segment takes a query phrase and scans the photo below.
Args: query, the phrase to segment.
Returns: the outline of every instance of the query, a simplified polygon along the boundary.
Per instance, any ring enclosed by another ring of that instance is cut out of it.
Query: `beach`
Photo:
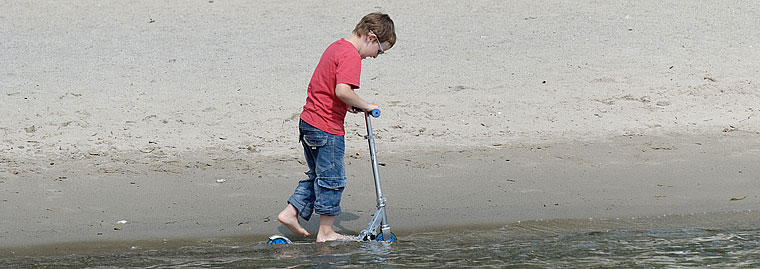
[[[334,41],[347,36],[362,16],[373,11],[388,13],[396,24],[397,44],[380,58],[363,60],[360,96],[381,106],[382,116],[373,120],[383,189],[388,199],[388,212],[395,234],[460,227],[497,226],[526,220],[608,218],[757,210],[760,187],[760,80],[760,37],[756,25],[760,2],[698,2],[641,1],[636,3],[479,1],[437,1],[356,3],[342,0],[328,7],[323,2],[217,1],[14,1],[0,4],[0,200],[0,246],[5,256],[36,248],[51,252],[64,246],[91,249],[101,245],[118,249],[142,241],[169,245],[238,238],[254,241],[275,233],[291,234],[275,219],[306,169],[297,135],[298,117],[306,97],[306,86],[323,50]],[[346,116],[346,158],[348,181],[336,227],[339,232],[356,233],[365,227],[376,205],[362,115]],[[315,231],[314,220],[304,226]]]

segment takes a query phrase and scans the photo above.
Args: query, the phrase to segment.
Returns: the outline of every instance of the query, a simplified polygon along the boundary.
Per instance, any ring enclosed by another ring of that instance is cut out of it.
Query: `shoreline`
[[[601,141],[505,145],[500,147],[400,152],[377,151],[381,176],[392,228],[400,234],[456,228],[498,226],[521,221],[559,219],[595,219],[756,210],[759,186],[754,175],[760,174],[755,162],[760,156],[760,140],[755,133],[731,132],[708,136],[623,136]],[[270,234],[293,235],[276,221],[276,216],[305,168],[296,159],[284,158],[261,166],[269,168],[257,174],[235,169],[189,169],[184,173],[149,172],[112,175],[79,170],[84,176],[54,182],[59,172],[50,170],[7,177],[0,186],[8,195],[1,210],[4,217],[0,234],[4,251],[47,245],[53,248],[85,242],[107,246],[120,242],[159,242],[170,245],[202,242],[191,238],[205,238],[212,241],[227,238],[265,239]],[[342,203],[344,212],[336,220],[336,231],[353,234],[364,228],[374,208],[374,195],[368,156],[347,157],[348,185]],[[312,230],[316,228],[314,219],[303,226]],[[70,169],[85,167],[75,162]],[[65,170],[66,162],[55,166]],[[216,179],[227,179],[217,184]]]
[[[448,226],[399,232],[402,240],[407,236],[420,234],[445,232],[456,233],[460,232],[487,231],[497,229],[514,229],[512,236],[556,236],[565,233],[574,233],[604,231],[630,231],[680,229],[710,229],[715,230],[728,229],[751,230],[759,228],[756,224],[760,217],[758,210],[741,210],[739,211],[691,213],[687,214],[672,214],[623,218],[553,219],[530,220],[499,224],[469,224],[465,226]],[[82,241],[44,244],[15,247],[0,247],[0,259],[9,258],[71,256],[86,256],[133,253],[152,251],[169,251],[189,247],[227,247],[231,249],[263,247],[266,243],[267,235],[231,235],[213,237],[205,236],[176,238],[170,239],[144,239],[113,241]],[[293,241],[300,244],[315,243],[301,238]],[[524,234],[526,228],[532,233]]]

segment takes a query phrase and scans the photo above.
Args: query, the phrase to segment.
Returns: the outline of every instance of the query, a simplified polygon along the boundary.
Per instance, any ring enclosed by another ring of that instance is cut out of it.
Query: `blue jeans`
[[[314,127],[301,120],[299,124],[299,139],[304,149],[304,154],[309,170],[306,174],[309,178],[299,181],[293,195],[287,200],[298,212],[299,216],[308,221],[313,213],[329,216],[336,216],[341,213],[340,202],[346,183],[344,160],[345,144],[344,136],[331,134]]]

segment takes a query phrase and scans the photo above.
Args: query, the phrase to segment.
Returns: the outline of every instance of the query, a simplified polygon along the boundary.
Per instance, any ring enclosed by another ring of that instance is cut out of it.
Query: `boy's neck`
[[[355,50],[359,51],[363,45],[362,38],[361,36],[353,35],[351,35],[351,36],[344,39],[351,43],[357,49]]]

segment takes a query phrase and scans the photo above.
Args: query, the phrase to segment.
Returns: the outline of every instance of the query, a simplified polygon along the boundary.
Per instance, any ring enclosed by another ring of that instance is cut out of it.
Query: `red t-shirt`
[[[354,89],[359,88],[361,69],[361,58],[356,48],[348,41],[341,39],[331,44],[324,52],[315,70],[308,86],[306,103],[303,108],[300,118],[311,125],[326,132],[337,135],[345,135],[344,123],[344,119],[348,109],[348,105],[339,99],[335,93],[336,84],[342,83],[350,85]]]

